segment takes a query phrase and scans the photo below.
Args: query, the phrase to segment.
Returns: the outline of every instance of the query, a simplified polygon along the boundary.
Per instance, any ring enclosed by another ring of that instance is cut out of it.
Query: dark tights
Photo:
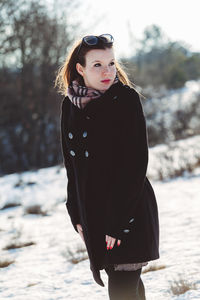
[[[114,271],[113,265],[105,268],[105,270],[108,276],[108,287],[109,299],[112,300],[146,300],[145,294],[145,290],[144,285],[140,276],[141,274],[142,269],[139,269],[135,271]]]

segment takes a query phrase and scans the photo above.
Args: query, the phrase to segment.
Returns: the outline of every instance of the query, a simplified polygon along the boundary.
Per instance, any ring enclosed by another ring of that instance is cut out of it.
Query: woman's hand
[[[112,249],[114,246],[116,239],[110,236],[106,235],[107,250]],[[118,247],[121,243],[121,240],[118,240],[117,243]]]
[[[79,233],[83,241],[84,242],[85,242],[83,234],[83,230],[81,224],[77,224],[76,226]]]

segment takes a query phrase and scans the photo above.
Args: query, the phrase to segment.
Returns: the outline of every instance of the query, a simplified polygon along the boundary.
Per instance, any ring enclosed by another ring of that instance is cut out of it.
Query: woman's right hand
[[[85,242],[83,234],[83,230],[81,224],[77,224],[76,226],[79,233],[83,241],[84,242]]]

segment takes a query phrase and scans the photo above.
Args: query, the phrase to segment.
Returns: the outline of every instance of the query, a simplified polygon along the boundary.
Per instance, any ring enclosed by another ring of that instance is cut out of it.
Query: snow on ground
[[[7,259],[15,259],[14,263],[7,267],[0,269],[0,299],[31,300],[35,299],[48,300],[75,300],[84,299],[91,300],[108,299],[107,284],[107,275],[103,269],[101,272],[102,278],[106,286],[102,287],[96,284],[91,274],[88,259],[76,264],[69,263],[67,256],[67,249],[74,251],[79,247],[84,247],[82,240],[72,227],[65,206],[65,197],[67,180],[65,169],[59,166],[18,174],[12,174],[0,178],[0,209],[7,203],[21,203],[21,206],[0,210],[0,261]],[[142,274],[142,278],[145,284],[147,300],[177,300],[200,299],[200,241],[199,237],[200,219],[199,201],[200,193],[200,170],[196,169],[195,173],[189,177],[181,177],[165,182],[151,181],[157,198],[160,222],[160,259],[149,264],[165,265],[164,269]],[[174,296],[170,291],[170,283],[178,279],[180,275],[189,282],[196,283],[198,289],[189,291],[182,295]],[[48,212],[47,216],[24,214],[25,207],[38,203]],[[35,245],[11,250],[3,250],[4,247],[13,241],[30,242],[35,242]],[[14,187],[18,183],[19,187]]]

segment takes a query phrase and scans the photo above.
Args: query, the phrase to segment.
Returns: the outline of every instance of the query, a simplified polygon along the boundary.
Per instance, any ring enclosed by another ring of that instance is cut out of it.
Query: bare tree
[[[0,106],[1,110],[0,145],[1,147],[0,158],[2,162],[0,169],[0,173],[19,171],[36,167],[42,167],[58,163],[61,157],[59,145],[59,126],[58,126],[60,103],[53,87],[55,76],[55,72],[60,64],[73,40],[75,31],[68,22],[66,13],[59,18],[56,14],[50,13],[45,6],[40,4],[36,0],[29,1],[19,0],[16,2],[12,0],[5,1],[1,0],[0,5],[0,23],[1,27],[0,32],[0,88],[0,95],[1,99]],[[64,2],[69,7],[71,2],[68,0]]]

